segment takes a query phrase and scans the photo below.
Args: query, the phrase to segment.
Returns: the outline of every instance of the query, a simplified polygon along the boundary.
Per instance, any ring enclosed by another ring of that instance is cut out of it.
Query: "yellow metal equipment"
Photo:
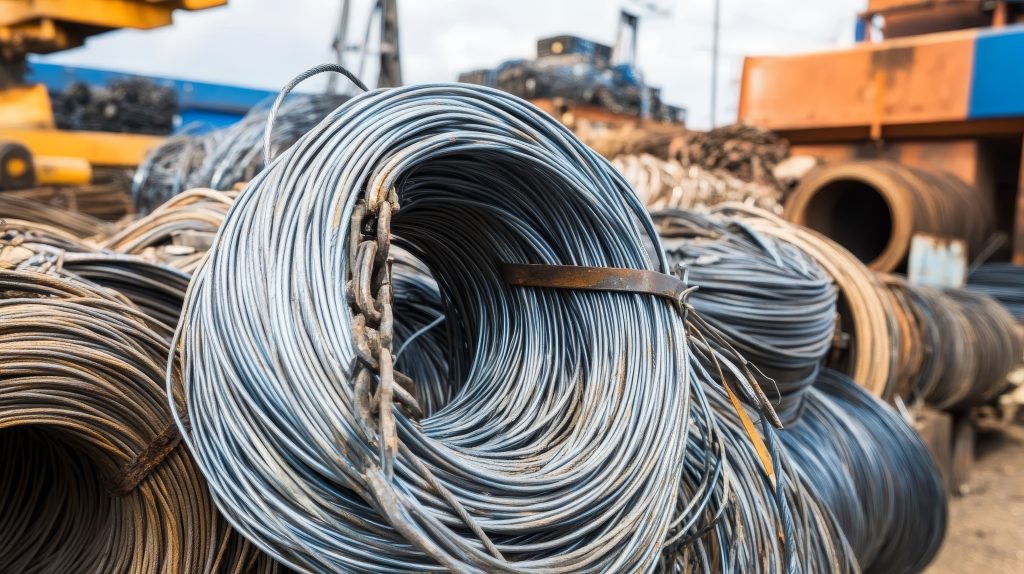
[[[142,30],[157,28],[171,24],[175,10],[197,10],[226,5],[228,0],[0,0],[0,151],[10,151],[10,144],[18,144],[30,154],[28,159],[21,158],[10,167],[0,155],[0,188],[10,189],[31,180],[33,185],[87,183],[93,166],[129,167],[140,164],[147,150],[161,141],[160,137],[116,133],[60,130],[55,128],[50,97],[43,85],[25,86],[22,82],[27,54],[44,54],[81,46],[88,37],[109,31],[128,28]],[[18,169],[18,161],[29,163],[23,170]]]

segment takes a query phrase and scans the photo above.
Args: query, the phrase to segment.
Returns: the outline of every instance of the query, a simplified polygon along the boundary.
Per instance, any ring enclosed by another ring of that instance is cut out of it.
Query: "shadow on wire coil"
[[[503,275],[503,264],[568,265],[670,272],[646,210],[615,170],[548,115],[512,96],[487,88],[442,84],[369,91],[346,102],[255,177],[235,201],[206,260],[196,271],[179,326],[176,375],[167,384],[182,391],[189,428],[181,427],[221,509],[244,535],[287,565],[318,571],[406,572],[645,571],[665,559],[664,541],[672,537],[672,563],[717,569],[721,556],[702,539],[722,515],[728,498],[717,430],[678,304],[648,294],[511,286]],[[391,262],[398,247],[408,252],[436,284],[444,315],[430,314],[428,297],[407,301],[406,265]],[[444,357],[407,362],[406,358],[442,351],[413,336],[431,324],[447,334]],[[766,404],[739,375],[737,389],[749,404]],[[297,77],[280,95],[314,73],[343,68],[323,65]]]
[[[889,276],[885,281],[897,300],[902,329],[901,338],[912,341],[910,347],[918,351],[903,355],[901,394],[908,398],[922,401],[939,409],[961,410],[991,401],[1008,389],[1007,375],[1024,360],[1024,341],[1017,322],[1005,307],[992,297],[966,289],[942,289],[910,284],[903,277]]]
[[[840,163],[825,166],[808,174],[788,198],[785,209],[788,220],[819,232],[840,244],[875,271],[891,272],[904,268],[913,234],[922,233],[965,239],[970,255],[980,253],[992,230],[994,217],[991,199],[951,174],[908,167],[889,161],[872,160]]]
[[[0,562],[4,572],[124,572],[128,573],[275,572],[279,567],[231,529],[215,508],[199,470],[185,449],[176,447],[178,440],[163,383],[169,349],[167,340],[150,327],[152,320],[112,291],[37,272],[0,270],[0,429]]]

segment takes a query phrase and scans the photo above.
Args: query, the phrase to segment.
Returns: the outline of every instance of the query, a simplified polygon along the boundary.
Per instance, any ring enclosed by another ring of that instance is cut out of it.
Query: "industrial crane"
[[[133,166],[139,163],[147,150],[160,141],[159,137],[134,134],[62,130],[56,128],[50,97],[45,86],[24,84],[28,54],[47,54],[82,46],[88,37],[120,29],[148,30],[170,25],[177,10],[200,10],[226,5],[228,0],[0,0],[0,189],[27,187],[35,185],[88,183],[92,166]]]

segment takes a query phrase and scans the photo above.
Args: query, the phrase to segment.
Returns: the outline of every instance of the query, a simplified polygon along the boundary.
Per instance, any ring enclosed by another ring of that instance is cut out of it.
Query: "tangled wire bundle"
[[[38,273],[0,270],[0,364],[0,455],[5,463],[0,468],[0,564],[9,572],[126,572],[130,573],[275,572],[279,567],[230,529],[216,511],[197,467],[185,450],[159,440],[176,435],[163,385],[168,347],[166,340],[148,327],[149,319],[111,292]],[[162,459],[152,457],[154,445],[161,445]],[[141,464],[144,460],[159,461],[151,467]]]
[[[652,567],[675,520],[687,525],[706,510],[698,499],[681,515],[675,507],[694,393],[685,338],[680,317],[672,304],[648,295],[509,287],[502,278],[499,263],[538,263],[669,270],[663,255],[653,258],[647,247],[658,240],[649,218],[619,174],[552,119],[513,97],[488,89],[454,85],[429,85],[370,92],[348,101],[257,176],[235,201],[206,263],[196,272],[180,325],[182,386],[192,427],[185,437],[209,481],[219,506],[245,535],[288,564],[316,570],[396,571],[636,571]],[[413,389],[421,384],[391,370],[393,323],[402,323],[388,299],[394,288],[385,262],[393,242],[424,262],[440,288],[450,340],[446,379],[450,395],[426,417]]]
[[[940,475],[926,447],[916,433],[892,408],[873,397],[846,376],[825,368],[809,396],[806,411],[797,423],[780,435],[794,465],[831,510],[853,548],[862,571],[869,573],[909,573],[921,571],[937,553],[945,533],[947,517],[946,497]]]
[[[209,188],[217,190],[230,190],[237,184],[246,182],[265,166],[260,151],[265,127],[271,110],[267,105],[262,105],[253,109],[240,121],[228,127],[198,136],[185,133],[170,139],[150,152],[137,170],[132,187],[132,193],[138,212],[146,214],[175,196],[191,188]],[[291,146],[296,140],[315,126],[344,100],[341,95],[297,96],[285,102],[276,118],[271,151],[276,154]]]
[[[835,326],[837,293],[830,277],[805,253],[793,245],[745,226],[740,220],[695,214],[677,209],[653,213],[670,262],[685,267],[689,282],[699,287],[689,298],[694,308],[721,330],[735,349],[773,379],[779,395],[775,408],[784,423],[798,416],[804,393],[813,384],[820,366],[832,347]]]
[[[747,203],[778,214],[782,213],[782,194],[781,189],[765,183],[745,181],[725,171],[710,169],[696,165],[685,165],[676,160],[663,160],[649,154],[617,156],[613,163],[623,174],[635,191],[652,210],[667,209],[702,209],[722,203],[731,202]]]

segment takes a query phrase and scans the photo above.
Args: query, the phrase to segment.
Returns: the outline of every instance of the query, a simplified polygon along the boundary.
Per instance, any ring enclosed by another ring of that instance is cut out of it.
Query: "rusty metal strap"
[[[671,300],[677,304],[682,303],[686,295],[697,288],[674,276],[648,270],[620,268],[529,264],[501,264],[502,274],[507,283],[514,286],[605,291],[648,294]],[[776,483],[773,461],[762,436],[757,432],[753,423],[724,374],[720,371],[720,380],[762,464],[763,468],[774,487]]]
[[[674,276],[648,270],[622,268],[506,263],[501,265],[503,277],[508,284],[514,286],[604,291],[648,294],[678,302],[692,289],[686,282]]]
[[[147,447],[130,460],[113,479],[110,491],[113,495],[121,497],[127,496],[161,464],[182,441],[182,437],[176,425],[172,422],[153,438]]]

